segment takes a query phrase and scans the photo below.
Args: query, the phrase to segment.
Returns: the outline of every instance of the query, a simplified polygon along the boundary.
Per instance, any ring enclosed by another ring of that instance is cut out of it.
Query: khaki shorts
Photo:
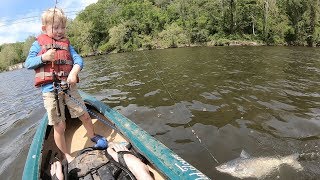
[[[65,104],[69,110],[70,114],[72,118],[76,118],[84,114],[85,110],[83,109],[84,103],[79,93],[78,92],[76,85],[71,85],[69,90],[68,93],[73,98],[71,98],[63,93],[59,93],[59,103],[61,116],[59,117],[57,114],[56,105],[56,101],[55,97],[54,92],[51,92],[43,93],[44,106],[47,111],[49,121],[48,122],[49,125],[54,125],[58,123],[66,120],[65,115]],[[78,104],[80,102],[81,106]]]

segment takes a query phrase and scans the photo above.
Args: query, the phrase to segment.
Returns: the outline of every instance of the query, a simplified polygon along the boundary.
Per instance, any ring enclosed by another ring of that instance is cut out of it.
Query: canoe
[[[129,142],[135,150],[143,155],[147,160],[149,169],[155,180],[156,179],[181,179],[190,180],[211,179],[201,172],[149,134],[129,119],[100,101],[86,93],[79,91],[84,101],[89,112],[93,112],[92,120],[94,126],[95,132],[106,137],[109,142]],[[54,157],[63,157],[53,141],[53,130],[50,132],[50,126],[47,126],[48,120],[47,114],[45,114],[42,119],[38,127],[29,150],[24,169],[22,179],[25,180],[33,180],[44,179],[44,174],[50,170],[49,163],[53,161]],[[93,144],[86,136],[86,131],[82,125],[80,120],[67,118],[67,126],[65,134],[66,138],[67,148],[69,148],[72,156],[76,156],[78,152],[86,147],[94,146]],[[108,126],[108,124],[113,126],[115,127]]]

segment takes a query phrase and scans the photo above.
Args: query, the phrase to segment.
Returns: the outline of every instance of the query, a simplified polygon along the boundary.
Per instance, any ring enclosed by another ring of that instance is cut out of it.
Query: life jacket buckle
[[[56,59],[55,64],[60,65],[64,65],[68,62],[66,60],[60,59],[58,60],[57,61]]]

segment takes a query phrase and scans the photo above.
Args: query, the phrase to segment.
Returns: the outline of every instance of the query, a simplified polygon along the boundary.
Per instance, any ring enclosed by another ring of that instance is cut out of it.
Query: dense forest
[[[140,49],[149,49],[166,48],[186,46],[217,46],[238,44],[247,45],[253,44],[274,45],[305,46],[320,46],[319,10],[319,0],[99,0],[96,4],[92,4],[78,14],[75,19],[68,21],[67,28],[67,33],[72,44],[80,54],[119,52],[132,51]],[[29,37],[25,41],[11,44],[5,44],[0,47],[0,69],[4,70],[10,65],[24,61],[32,42],[34,41],[34,37]]]

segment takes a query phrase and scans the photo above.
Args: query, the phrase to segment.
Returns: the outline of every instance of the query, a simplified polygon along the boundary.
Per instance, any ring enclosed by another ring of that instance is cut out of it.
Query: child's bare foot
[[[69,155],[70,154],[65,154],[65,157],[68,163],[69,163],[75,158]]]
[[[148,168],[142,161],[132,154],[129,151],[125,146],[124,144],[114,143],[109,143],[109,147],[108,147],[107,151],[113,159],[129,169],[137,179],[138,180],[149,180],[153,179],[149,173],[149,169]]]
[[[62,166],[60,162],[61,161],[58,161],[54,162],[51,166],[50,173],[52,177],[53,180],[64,180],[63,172],[62,170]]]
[[[126,151],[130,152],[129,151],[125,146],[125,145],[117,143],[110,142],[109,144],[109,148],[107,150],[110,155],[111,155],[114,160],[118,162],[118,152],[122,151]]]

